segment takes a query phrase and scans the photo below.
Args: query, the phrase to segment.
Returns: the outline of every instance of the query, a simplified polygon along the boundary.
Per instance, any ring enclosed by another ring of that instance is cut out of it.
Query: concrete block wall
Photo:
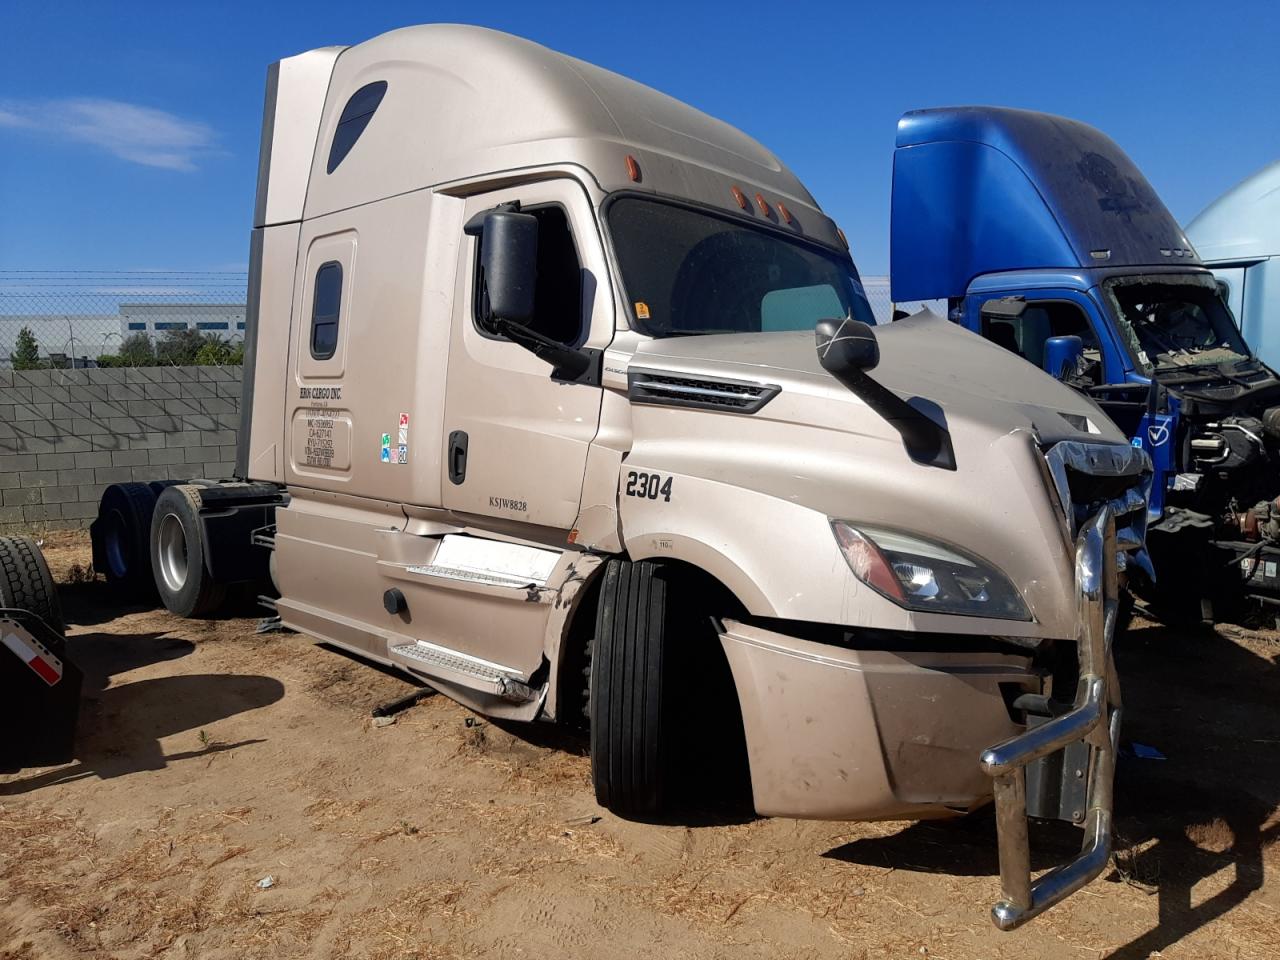
[[[103,488],[114,482],[227,477],[233,472],[241,386],[241,367],[200,366],[18,371],[0,370],[0,534],[85,527],[94,519]]]

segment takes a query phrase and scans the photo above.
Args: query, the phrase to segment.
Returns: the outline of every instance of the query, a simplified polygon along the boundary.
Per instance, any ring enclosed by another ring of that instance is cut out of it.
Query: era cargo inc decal
[[[335,419],[335,411],[328,406],[331,402],[341,400],[342,385],[318,386],[303,386],[299,387],[299,399],[309,403],[311,408],[300,411],[305,432],[301,459],[303,464],[309,467],[331,468],[342,466],[336,462],[336,430],[338,425]]]
[[[342,407],[343,387],[340,383],[322,386],[300,385],[297,393],[302,405],[294,412],[292,427],[292,457],[297,467],[327,470],[347,470],[350,465],[350,444],[351,420],[349,412]]]

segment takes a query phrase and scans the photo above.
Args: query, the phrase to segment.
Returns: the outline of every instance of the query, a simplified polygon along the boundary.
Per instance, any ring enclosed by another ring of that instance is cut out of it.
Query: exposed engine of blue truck
[[[1089,395],[1152,459],[1155,469],[1147,532],[1152,569],[1129,570],[1133,589],[1166,615],[1212,618],[1247,598],[1280,605],[1280,378],[1250,351],[1217,284],[1145,177],[1113,141],[1089,125],[1046,114],[1002,108],[960,107],[912,111],[899,122],[894,159],[891,234],[891,293],[895,302],[946,299],[950,319],[1004,346]]]

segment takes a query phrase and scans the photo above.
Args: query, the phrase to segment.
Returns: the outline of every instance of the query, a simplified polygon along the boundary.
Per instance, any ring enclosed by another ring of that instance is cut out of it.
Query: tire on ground
[[[196,617],[212,613],[225,599],[226,587],[214,582],[205,563],[204,529],[199,517],[200,503],[198,488],[181,483],[161,491],[153,514],[150,533],[150,555],[154,573],[154,584],[166,609],[181,617]]]
[[[32,539],[25,537],[0,537],[0,607],[26,610],[37,615],[59,634],[65,631],[65,625],[55,584],[39,546]]]
[[[149,593],[154,589],[149,542],[153,512],[158,492],[148,483],[119,483],[108,486],[102,495],[97,518],[91,527],[95,568],[104,575],[109,583],[134,591]]]
[[[665,720],[665,642],[668,620],[668,586],[661,567],[649,561],[632,562],[611,560],[604,571],[592,654],[589,711],[592,778],[598,802],[619,815],[645,817],[657,815],[663,810],[667,754]]]

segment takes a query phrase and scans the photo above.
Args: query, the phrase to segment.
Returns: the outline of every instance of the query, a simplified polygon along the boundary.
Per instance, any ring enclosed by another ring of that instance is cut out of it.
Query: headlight
[[[897,604],[912,610],[1030,621],[1031,616],[1021,597],[1004,575],[992,565],[960,550],[897,531],[867,526],[853,527],[841,521],[832,520],[832,529],[848,564],[858,579]]]

